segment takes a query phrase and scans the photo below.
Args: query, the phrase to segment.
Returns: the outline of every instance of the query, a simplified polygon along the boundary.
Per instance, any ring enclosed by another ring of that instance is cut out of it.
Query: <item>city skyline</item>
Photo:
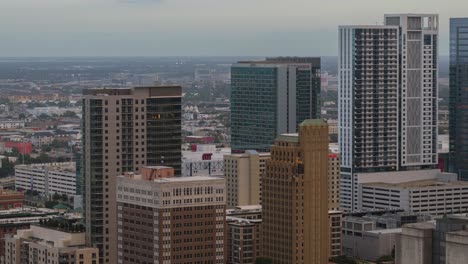
[[[340,25],[348,25],[350,20],[355,24],[382,24],[382,18],[377,14],[388,13],[440,13],[441,33],[441,55],[448,55],[449,17],[463,17],[463,7],[468,5],[450,0],[454,4],[442,3],[436,0],[424,1],[424,8],[420,6],[421,0],[408,2],[401,0],[389,2],[359,0],[349,4],[341,3],[337,0],[318,3],[303,0],[285,1],[249,1],[243,0],[234,2],[207,0],[192,1],[182,0],[160,0],[156,1],[118,0],[82,1],[72,0],[66,1],[48,0],[39,2],[27,0],[1,3],[0,14],[0,31],[4,36],[0,56],[184,56],[263,56],[282,55],[315,56],[319,55],[330,56],[336,55],[337,45],[336,28]],[[356,5],[367,6],[350,14],[348,10]],[[343,8],[337,9],[337,3]]]

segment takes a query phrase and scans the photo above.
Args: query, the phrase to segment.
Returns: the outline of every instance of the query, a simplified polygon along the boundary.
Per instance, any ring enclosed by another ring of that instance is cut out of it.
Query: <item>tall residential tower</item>
[[[433,168],[437,163],[437,85],[438,15],[385,15],[385,25],[369,26],[340,26],[339,31],[339,112],[341,167],[341,207],[349,211],[358,209],[358,190],[360,174]]]
[[[317,118],[320,114],[319,100],[320,88],[320,58],[281,57],[279,58],[269,58],[263,61],[247,61],[234,64],[231,69],[231,122],[232,126],[231,139],[231,147],[234,152],[243,152],[247,150],[253,150],[268,152],[276,137],[284,133],[295,133],[299,124],[306,119]]]
[[[176,175],[180,175],[181,167],[181,86],[162,86],[160,87],[141,87],[118,89],[88,89],[83,91],[83,152],[84,198],[86,233],[88,246],[99,247],[100,263],[117,263],[117,230],[116,177],[126,172],[138,172],[142,166],[164,165],[174,167]]]

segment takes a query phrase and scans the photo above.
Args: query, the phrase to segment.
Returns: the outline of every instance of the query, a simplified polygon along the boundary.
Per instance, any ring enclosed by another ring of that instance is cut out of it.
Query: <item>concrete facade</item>
[[[261,178],[265,170],[265,162],[270,159],[270,153],[259,153],[255,151],[247,151],[243,154],[232,154],[224,155],[224,175],[226,180],[227,198],[227,206],[231,208],[236,206],[255,205],[261,204],[262,198],[262,185]]]
[[[156,86],[152,87],[117,88],[113,89],[87,89],[83,90],[82,114],[83,144],[82,172],[84,181],[84,208],[88,245],[98,247],[100,251],[100,262],[104,264],[117,264],[117,230],[116,180],[117,176],[127,172],[139,173],[142,166],[154,166],[161,165],[173,167],[177,176],[181,176],[181,147],[182,143],[181,128],[181,104],[182,88],[178,86]]]
[[[97,248],[90,248],[86,247],[85,232],[70,232],[32,225],[30,229],[24,230],[18,230],[16,235],[5,238],[5,264],[70,264],[74,263],[87,264],[99,264],[99,256]]]

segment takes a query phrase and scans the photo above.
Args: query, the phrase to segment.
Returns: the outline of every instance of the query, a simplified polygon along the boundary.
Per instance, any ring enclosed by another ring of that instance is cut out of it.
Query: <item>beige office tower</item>
[[[340,157],[338,153],[334,153],[330,152],[328,156],[328,196],[329,210],[340,210]]]
[[[265,164],[266,160],[270,159],[270,153],[260,153],[250,150],[240,154],[232,154],[224,155],[224,173],[226,181],[227,193],[227,206],[231,208],[238,206],[253,205],[261,204],[261,176],[265,170]]]
[[[263,178],[262,249],[262,255],[272,260],[274,264],[319,264],[328,263],[330,244],[329,232],[330,228],[328,217],[328,126],[323,120],[306,120],[299,125],[299,134],[284,134],[279,136],[271,150],[271,160],[266,161],[266,170]]]
[[[126,172],[132,172],[139,173],[142,166],[154,166],[161,165],[173,167],[176,175],[180,175],[181,167],[181,86],[160,86],[158,87],[143,87],[112,89],[87,89],[83,91],[83,154],[84,204],[87,245],[99,248],[100,258],[100,263],[107,264],[117,264],[117,226],[116,203],[116,177]]]

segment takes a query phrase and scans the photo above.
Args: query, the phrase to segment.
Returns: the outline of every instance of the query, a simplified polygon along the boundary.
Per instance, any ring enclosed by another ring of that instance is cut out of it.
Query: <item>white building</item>
[[[75,195],[77,194],[76,181],[76,162],[66,162],[62,163],[45,163],[41,164],[19,165],[15,166],[15,189],[34,190],[44,195],[53,194],[57,192],[58,194]]]
[[[26,123],[26,121],[24,120],[14,120],[8,119],[10,120],[0,120],[0,129],[13,129],[24,128]]]
[[[428,15],[406,14],[404,15],[385,15],[385,25],[353,26],[340,26],[339,31],[339,88],[338,95],[340,148],[341,158],[341,205],[344,210],[358,210],[357,191],[359,183],[357,173],[366,173],[387,172],[434,168],[438,162],[437,147],[437,124],[438,30],[438,15]]]
[[[182,175],[185,176],[223,176],[223,171],[224,165],[223,156],[230,153],[230,149],[228,148],[217,149],[215,145],[205,144],[196,144],[197,147],[195,151],[188,150],[182,151]]]
[[[405,182],[390,183],[376,182],[362,184],[359,188],[359,202],[361,210],[396,209],[401,209],[413,212],[434,215],[438,215],[464,213],[468,213],[468,182],[457,180],[457,175],[449,173],[438,173],[436,178]]]

